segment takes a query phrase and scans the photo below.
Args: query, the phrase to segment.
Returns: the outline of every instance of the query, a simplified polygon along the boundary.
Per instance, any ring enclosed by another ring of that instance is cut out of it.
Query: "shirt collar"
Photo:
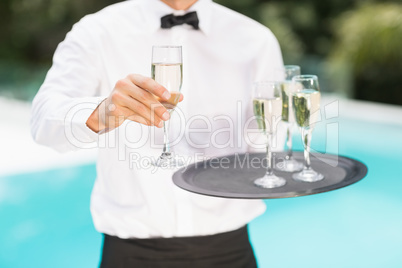
[[[188,12],[196,11],[199,19],[199,27],[201,31],[207,35],[209,34],[211,26],[210,22],[211,20],[211,8],[212,0],[199,0],[194,4],[186,11],[180,10],[175,10],[159,0],[142,0],[141,2],[143,9],[144,14],[144,18],[147,20],[147,24],[151,32],[154,32],[161,28],[161,17],[168,14],[182,15]]]

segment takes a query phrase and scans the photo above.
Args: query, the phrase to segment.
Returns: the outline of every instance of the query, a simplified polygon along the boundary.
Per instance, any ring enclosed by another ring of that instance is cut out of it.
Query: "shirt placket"
[[[194,232],[193,227],[193,213],[191,205],[191,200],[189,200],[189,194],[181,189],[175,186],[174,196],[175,194],[176,208],[176,212],[177,228],[176,232],[178,236],[189,236]],[[186,40],[191,30],[187,29],[189,25],[184,25],[180,26],[172,27],[172,44],[182,46],[183,70],[183,77],[182,92],[185,96],[187,91],[186,82],[189,78],[188,76],[188,70],[186,69],[189,65],[187,63],[188,59],[187,50],[187,44]],[[180,106],[184,113],[186,110],[185,103],[181,103]]]

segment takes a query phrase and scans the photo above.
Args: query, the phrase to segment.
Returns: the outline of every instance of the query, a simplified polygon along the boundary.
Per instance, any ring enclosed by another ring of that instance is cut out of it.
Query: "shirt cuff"
[[[79,148],[92,148],[96,147],[98,142],[99,134],[90,129],[86,124],[87,120],[93,112],[98,106],[106,97],[90,97],[86,98],[81,98],[73,103],[65,118],[64,122],[65,130],[65,134],[67,139],[74,147]]]

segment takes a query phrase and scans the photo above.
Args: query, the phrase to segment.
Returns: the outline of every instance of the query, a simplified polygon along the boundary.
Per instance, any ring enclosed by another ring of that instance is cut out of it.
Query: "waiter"
[[[274,78],[269,76],[283,65],[280,48],[275,37],[267,28],[244,16],[208,0],[131,0],[112,5],[94,14],[86,16],[75,25],[55,52],[52,66],[34,101],[31,127],[35,141],[62,152],[98,146],[97,176],[91,198],[91,211],[95,228],[105,236],[100,267],[256,267],[256,261],[248,238],[247,223],[265,211],[265,204],[259,200],[238,200],[203,196],[179,189],[171,182],[172,170],[151,168],[141,160],[160,155],[163,133],[160,128],[162,121],[170,121],[175,152],[192,162],[200,157],[213,157],[249,151],[251,144],[244,139],[243,131],[252,113],[251,102],[252,82]],[[170,117],[165,108],[158,103],[154,95],[168,100],[169,92],[150,78],[151,45],[183,45],[183,99],[176,111]],[[157,105],[158,109],[151,109],[152,104]]]

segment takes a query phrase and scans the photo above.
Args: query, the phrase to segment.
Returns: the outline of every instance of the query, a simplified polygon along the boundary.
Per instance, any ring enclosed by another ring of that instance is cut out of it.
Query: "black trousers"
[[[191,268],[213,268],[217,267],[240,268],[256,268],[257,266],[253,251],[249,241],[247,226],[234,231],[214,235],[191,237],[160,238],[142,239],[122,239],[112,236],[104,235],[103,251],[100,268],[178,268],[182,267]]]

